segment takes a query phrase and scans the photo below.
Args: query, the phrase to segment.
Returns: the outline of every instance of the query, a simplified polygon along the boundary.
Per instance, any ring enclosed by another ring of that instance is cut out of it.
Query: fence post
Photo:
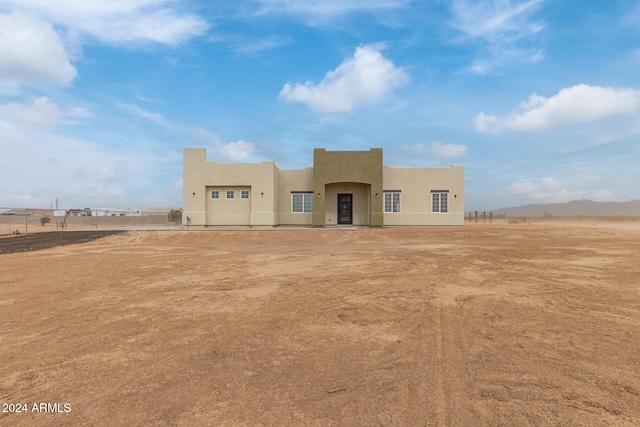
[[[26,209],[25,222],[25,235],[28,235],[28,222],[29,216],[28,209]]]
[[[483,223],[486,223],[486,211],[483,211]]]
[[[475,211],[475,223],[479,222],[478,221],[478,211]]]
[[[493,216],[491,211],[490,214],[490,223],[492,223],[492,216]]]

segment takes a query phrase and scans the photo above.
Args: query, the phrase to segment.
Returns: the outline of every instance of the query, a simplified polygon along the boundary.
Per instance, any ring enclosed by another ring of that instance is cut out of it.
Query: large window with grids
[[[389,191],[384,193],[384,213],[400,213],[400,192],[393,192]]]
[[[313,192],[294,192],[291,194],[292,206],[292,213],[313,213]]]
[[[432,191],[431,196],[432,194],[432,213],[448,213],[448,191]]]

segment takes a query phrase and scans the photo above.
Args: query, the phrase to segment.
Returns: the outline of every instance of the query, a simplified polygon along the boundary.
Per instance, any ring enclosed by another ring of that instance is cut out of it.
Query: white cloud
[[[59,123],[62,117],[62,113],[58,106],[52,102],[46,97],[35,98],[32,103],[28,104],[10,103],[11,104],[0,105],[0,114],[3,118],[14,125],[41,126],[51,126]]]
[[[510,0],[455,0],[450,4],[453,16],[452,26],[460,31],[468,38],[481,38],[493,42],[513,41],[540,32],[543,27],[542,23],[534,21],[531,16],[536,10],[543,0],[514,1]]]
[[[477,74],[486,74],[490,72],[493,68],[491,61],[483,60],[474,60],[470,67],[470,71]]]
[[[122,109],[136,116],[147,120],[161,126],[169,128],[173,126],[160,114],[147,111],[134,104],[128,104],[122,103],[117,105]]]
[[[0,106],[0,125],[4,122],[7,128],[13,128],[15,133],[19,133],[19,129],[23,127],[45,127],[73,123],[73,118],[79,118],[91,116],[90,112],[81,108],[74,108],[64,111],[47,97],[42,97],[34,98],[29,102],[24,104],[16,103],[11,103]]]
[[[152,183],[162,169],[163,163],[154,153],[142,152],[131,146],[114,153],[99,145],[57,134],[48,129],[23,128],[20,134],[3,135],[3,155],[0,159],[0,168],[6,176],[17,177],[18,186],[11,183],[0,183],[0,199],[5,205],[19,207],[47,208],[58,196],[64,208],[112,205],[138,205],[142,202],[134,194],[144,187],[147,192],[153,187]]]
[[[255,152],[255,145],[250,142],[246,142],[242,140],[238,140],[237,142],[232,142],[224,145],[221,149],[221,156],[223,159],[235,161],[243,161],[248,159],[253,152]]]
[[[67,0],[60,2],[45,0],[1,0],[3,10],[10,10],[10,13],[0,13],[0,93],[17,94],[21,85],[35,86],[50,85],[66,86],[78,75],[71,61],[81,57],[81,43],[91,38],[108,43],[131,43],[150,42],[175,46],[191,38],[205,33],[209,27],[208,23],[199,16],[175,9],[175,0]]]
[[[480,132],[497,133],[505,130],[526,131],[534,131],[596,120],[617,115],[636,115],[640,113],[640,91],[630,88],[610,88],[581,84],[568,88],[563,89],[556,95],[550,98],[545,98],[534,93],[514,111],[505,117],[486,115],[482,111],[475,119],[475,129]]]
[[[177,45],[193,37],[203,34],[209,27],[206,21],[197,15],[181,11],[173,7],[177,2],[169,0],[66,0],[62,3],[45,0],[3,0],[7,5],[50,22],[65,26],[72,30],[76,30],[105,42],[117,43],[122,42],[155,42],[170,45]]]
[[[462,144],[444,144],[438,141],[431,143],[431,148],[436,155],[443,157],[452,158],[462,156],[466,154],[468,150],[466,145]]]
[[[302,84],[285,84],[279,95],[280,99],[290,102],[301,102],[306,104],[315,111],[322,112],[347,112],[358,106],[369,105],[379,102],[394,88],[404,85],[409,79],[407,73],[401,68],[396,66],[390,61],[382,56],[380,52],[384,47],[383,45],[364,45],[356,48],[354,55],[348,58],[334,70],[327,73],[322,81],[316,85],[309,81]]]
[[[207,146],[213,148],[209,152],[213,159],[218,159],[230,161],[247,161],[256,150],[255,144],[241,139],[235,142],[231,142],[224,144],[220,138],[215,134],[203,128],[199,127],[191,130],[189,133],[188,140],[193,141],[191,145]]]
[[[591,193],[591,200],[603,202],[607,202],[616,200],[618,198],[613,193],[607,190],[601,189],[600,189]]]
[[[59,196],[63,207],[107,206],[112,205],[149,206],[179,205],[181,192],[170,186],[181,174],[180,150],[174,145],[166,144],[164,149],[158,151],[158,143],[149,144],[145,131],[137,132],[130,127],[122,131],[105,129],[101,132],[90,132],[86,138],[75,136],[82,132],[82,128],[68,129],[68,125],[92,115],[86,109],[58,104],[47,97],[33,97],[20,102],[0,104],[0,138],[3,150],[0,156],[0,169],[7,177],[17,177],[18,187],[12,183],[0,183],[0,199],[4,205],[23,207],[46,207]],[[171,140],[177,135],[189,138],[187,130],[168,122]],[[162,116],[139,109],[138,115],[150,120],[159,119],[162,123]],[[117,149],[108,148],[116,143]]]
[[[435,155],[440,157],[451,158],[463,156],[468,152],[468,147],[463,144],[444,144],[440,141],[436,141],[427,146],[420,142],[410,145],[403,145],[402,148],[416,151],[431,155]]]
[[[502,126],[498,117],[497,116],[485,115],[484,112],[480,112],[474,120],[475,127],[476,131],[481,132],[496,133],[500,131]]]
[[[273,36],[267,36],[269,37],[264,37],[257,40],[238,40],[235,43],[237,52],[250,55],[279,48],[285,46],[293,44],[293,39],[289,37]]]
[[[50,23],[18,13],[0,14],[0,81],[6,85],[15,84],[25,84],[35,86],[52,84],[62,86],[68,85],[77,76],[77,71],[71,64],[63,42]]]
[[[117,161],[103,164],[98,167],[95,173],[101,180],[112,180],[116,178],[128,175],[128,162],[120,160],[122,161]]]
[[[497,68],[511,62],[522,62],[533,63],[541,61],[544,57],[543,51],[529,48],[525,49],[516,47],[519,41],[526,38],[530,39],[538,34],[544,29],[544,25],[533,16],[544,0],[515,1],[511,0],[453,0],[450,5],[452,16],[451,26],[462,34],[456,41],[465,42],[472,40],[478,41],[484,44],[491,55],[490,59],[475,59],[467,69],[471,72],[481,74],[486,74]]]
[[[351,0],[347,1],[343,0],[258,0],[259,4],[258,13],[263,14],[278,13],[305,17],[313,21],[321,21],[325,22],[329,19],[352,13],[363,11],[371,11],[371,12],[395,9],[403,7],[408,4],[411,0]]]
[[[574,200],[589,199],[589,200],[606,202],[615,200],[616,196],[608,190],[600,189],[593,191],[571,190],[564,186],[552,177],[546,177],[538,182],[515,182],[510,185],[508,189],[512,194],[526,195],[530,200],[542,203],[562,203]]]
[[[470,72],[483,75],[491,73],[494,70],[512,63],[523,63],[534,64],[544,60],[544,53],[540,50],[533,50],[521,49],[510,46],[490,46],[488,49],[491,54],[491,58],[487,59],[476,59],[466,68]]]

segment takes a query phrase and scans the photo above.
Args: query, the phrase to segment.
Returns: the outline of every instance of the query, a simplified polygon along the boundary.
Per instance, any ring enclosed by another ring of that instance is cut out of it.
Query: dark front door
[[[352,224],[352,194],[338,194],[338,224]]]

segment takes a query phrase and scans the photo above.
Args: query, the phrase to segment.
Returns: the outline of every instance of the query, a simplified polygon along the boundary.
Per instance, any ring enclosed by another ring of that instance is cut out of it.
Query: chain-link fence
[[[70,230],[81,230],[127,228],[164,227],[182,226],[182,211],[178,209],[173,209],[165,211],[143,211],[134,215],[121,214],[103,215],[71,215],[66,212],[64,216],[60,215],[54,215],[54,211],[49,209],[15,208],[0,208],[0,235],[15,234],[25,234],[39,232]]]

